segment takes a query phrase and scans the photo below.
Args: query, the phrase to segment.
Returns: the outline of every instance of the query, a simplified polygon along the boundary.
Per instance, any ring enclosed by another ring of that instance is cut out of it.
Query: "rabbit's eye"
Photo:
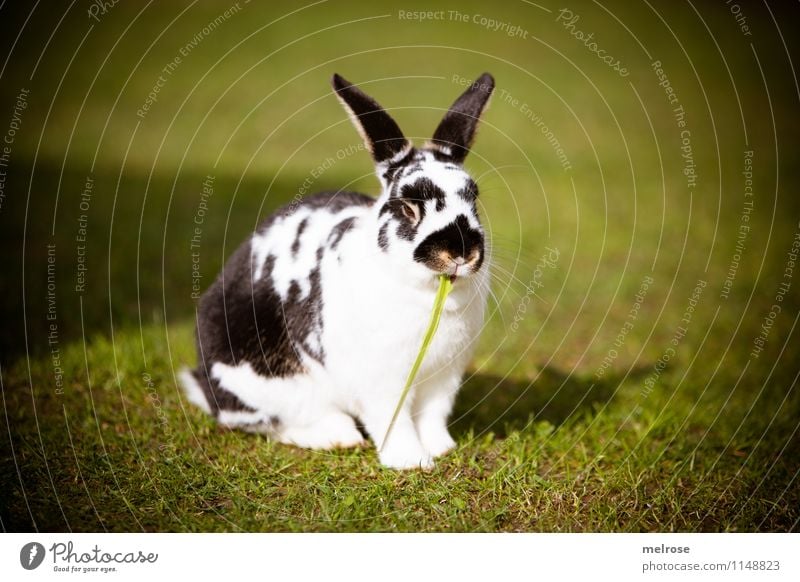
[[[419,207],[415,204],[407,201],[403,201],[402,211],[405,217],[409,219],[412,223],[416,225],[420,220],[420,214]]]

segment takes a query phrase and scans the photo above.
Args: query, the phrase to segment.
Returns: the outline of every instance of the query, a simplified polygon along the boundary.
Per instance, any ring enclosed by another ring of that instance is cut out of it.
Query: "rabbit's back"
[[[266,377],[287,376],[301,372],[304,368],[304,358],[311,358],[324,365],[325,355],[321,342],[322,326],[321,311],[322,287],[321,266],[326,254],[337,253],[340,243],[374,203],[374,199],[354,192],[325,192],[288,205],[278,210],[261,223],[252,237],[241,245],[228,262],[220,276],[201,298],[198,315],[198,342],[204,360],[209,364],[219,362],[234,366],[248,362],[256,372]]]

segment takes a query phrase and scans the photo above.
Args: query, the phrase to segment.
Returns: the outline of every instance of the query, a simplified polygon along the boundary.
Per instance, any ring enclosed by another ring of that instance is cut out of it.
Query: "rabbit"
[[[230,257],[219,276],[199,299],[196,335],[199,364],[196,370],[180,372],[186,397],[225,426],[264,434],[279,442],[312,449],[356,446],[365,442],[365,432],[379,448],[380,464],[393,469],[427,468],[456,445],[448,430],[448,417],[482,325],[489,286],[488,261],[485,238],[476,207],[478,187],[462,166],[494,87],[494,78],[485,72],[454,102],[427,143],[416,149],[385,110],[376,101],[337,74],[332,78],[332,86],[371,154],[382,190],[377,198],[349,191],[326,192],[303,198],[274,212]],[[428,324],[441,273],[454,280],[438,328],[416,380],[385,443],[384,437]]]

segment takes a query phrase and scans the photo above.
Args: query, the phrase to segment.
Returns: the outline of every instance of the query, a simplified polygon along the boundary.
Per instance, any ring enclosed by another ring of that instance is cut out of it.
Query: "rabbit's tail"
[[[206,380],[195,371],[184,367],[179,374],[179,379],[183,387],[184,392],[188,400],[208,414],[213,414],[209,402],[209,389],[205,389],[201,383]]]

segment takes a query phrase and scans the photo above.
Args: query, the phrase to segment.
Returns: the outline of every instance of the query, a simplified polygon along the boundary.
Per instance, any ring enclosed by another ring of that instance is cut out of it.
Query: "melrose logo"
[[[27,570],[33,570],[40,566],[45,557],[45,549],[42,544],[35,542],[30,542],[23,546],[20,552],[20,562],[23,568]]]

